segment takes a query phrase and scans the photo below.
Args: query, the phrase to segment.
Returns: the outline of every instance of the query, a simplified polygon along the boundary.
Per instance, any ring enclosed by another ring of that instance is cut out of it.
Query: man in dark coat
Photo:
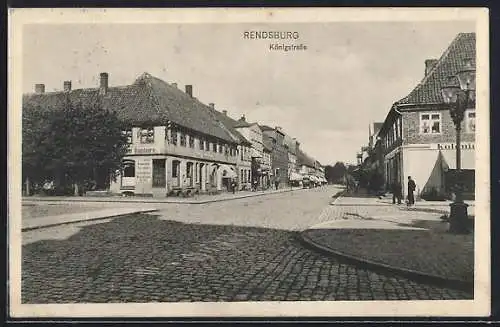
[[[415,202],[414,195],[413,191],[414,192],[416,188],[416,185],[414,181],[411,177],[412,176],[408,176],[408,205],[413,205]]]
[[[396,181],[395,180],[392,184],[392,195],[393,193],[392,203],[395,204],[396,202],[396,198],[398,204],[401,204],[402,198],[402,189],[401,184]]]

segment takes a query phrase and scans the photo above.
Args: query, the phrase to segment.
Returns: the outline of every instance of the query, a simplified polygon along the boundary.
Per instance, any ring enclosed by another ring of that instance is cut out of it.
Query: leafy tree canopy
[[[127,150],[127,139],[122,133],[123,125],[114,113],[100,108],[98,104],[92,104],[85,107],[79,103],[75,104],[68,101],[62,109],[54,110],[39,107],[23,108],[22,119],[23,126],[22,131],[22,165],[24,178],[29,177],[31,181],[40,183],[46,180],[53,180],[57,183],[73,183],[82,184],[87,181],[96,179],[96,175],[113,177],[116,170],[120,169],[122,159]]]

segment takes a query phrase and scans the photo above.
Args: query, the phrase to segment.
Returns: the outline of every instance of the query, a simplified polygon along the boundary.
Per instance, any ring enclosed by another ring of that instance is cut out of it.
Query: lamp
[[[450,226],[449,231],[453,233],[469,233],[468,222],[468,218],[467,209],[468,205],[463,202],[463,196],[461,166],[461,126],[464,116],[464,112],[475,99],[475,72],[474,61],[469,57],[464,60],[463,68],[457,72],[456,76],[449,76],[446,80],[446,84],[442,87],[441,92],[444,103],[449,106],[450,115],[455,125],[456,137],[456,171],[455,180],[456,186],[454,203],[450,204]]]

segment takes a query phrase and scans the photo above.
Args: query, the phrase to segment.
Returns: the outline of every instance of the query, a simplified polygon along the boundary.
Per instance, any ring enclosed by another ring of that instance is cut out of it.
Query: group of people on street
[[[230,185],[230,189],[234,195],[238,187],[238,183],[235,177],[231,181]],[[252,191],[257,191],[259,184],[258,180],[256,179],[255,178],[252,182],[251,187]],[[275,179],[274,184],[276,190],[278,190],[279,186],[280,183],[278,179]],[[271,187],[270,186],[270,182],[268,180],[267,184],[267,188]]]
[[[410,206],[415,204],[415,201],[414,192],[416,188],[416,184],[414,180],[409,176],[408,175],[407,190],[407,205]],[[392,203],[395,204],[397,199],[397,204],[401,204],[402,202],[402,187],[400,183],[395,181],[394,181],[391,188],[392,188],[392,192],[393,196]]]

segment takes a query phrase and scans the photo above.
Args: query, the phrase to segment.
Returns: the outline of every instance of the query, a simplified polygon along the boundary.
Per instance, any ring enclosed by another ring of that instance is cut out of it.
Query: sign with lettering
[[[136,163],[136,176],[137,180],[141,183],[148,183],[152,176],[152,164],[150,159],[138,159]]]
[[[453,143],[441,143],[436,145],[439,150],[452,150],[456,149],[456,145]],[[471,149],[471,150],[475,149],[475,144],[473,143],[463,143],[462,142],[461,147],[462,150],[466,150]]]
[[[156,148],[152,147],[135,147],[134,152],[136,154],[152,154],[156,153]]]

